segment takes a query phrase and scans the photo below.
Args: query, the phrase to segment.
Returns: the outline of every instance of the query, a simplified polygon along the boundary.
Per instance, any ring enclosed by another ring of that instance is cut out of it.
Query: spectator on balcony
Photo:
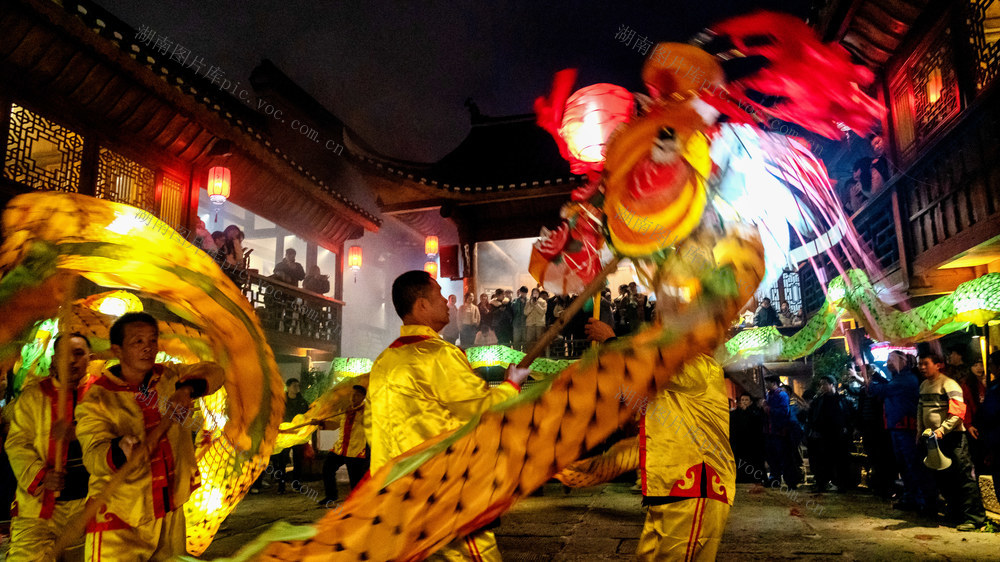
[[[303,268],[296,260],[296,251],[291,248],[286,250],[284,259],[275,266],[274,271],[274,277],[278,280],[289,284],[298,287],[298,283],[306,277]]]
[[[449,316],[449,321],[440,333],[441,338],[451,344],[455,344],[458,339],[460,334],[459,319],[457,304],[457,297],[454,295],[449,295],[447,301],[447,305]]]
[[[868,196],[864,193],[861,182],[856,179],[852,178],[847,180],[841,193],[842,204],[845,210],[848,214],[852,215],[861,209],[868,202]]]
[[[517,297],[511,301],[512,331],[513,336],[512,341],[516,349],[520,349],[524,344],[526,329],[526,322],[525,313],[528,301],[528,290],[526,286],[521,286],[518,291]]]
[[[506,291],[497,288],[490,302],[493,314],[493,329],[499,344],[509,346],[512,344],[513,332],[513,320],[511,312],[512,291]]]
[[[544,291],[540,292],[537,288],[532,290],[530,299],[525,309],[526,337],[526,344],[532,346],[541,337],[545,330],[547,309],[548,293]]]
[[[765,297],[762,301],[760,306],[757,311],[754,318],[754,323],[756,327],[776,326],[782,326],[777,313],[771,305],[771,300]]]
[[[802,323],[801,313],[797,313],[793,314],[790,310],[789,302],[785,301],[781,301],[780,306],[780,310],[778,314],[779,320],[782,327],[795,326],[800,326]]]
[[[226,262],[231,268],[240,269],[245,269],[244,250],[242,246],[242,242],[245,237],[244,233],[235,225],[230,225],[224,230],[225,241],[222,247]]]
[[[325,294],[330,291],[330,287],[329,276],[321,274],[321,271],[317,264],[310,267],[310,271],[303,281],[303,288],[310,291],[320,294]]]
[[[873,133],[867,136],[873,153],[873,157],[870,162],[871,192],[873,196],[881,191],[890,178],[889,164],[885,152],[884,142],[881,136]]]
[[[490,304],[489,296],[485,293],[480,294],[480,301],[478,305],[480,316],[479,330],[476,336],[475,345],[492,345],[498,342],[493,329],[493,308]]]
[[[466,349],[475,345],[476,334],[481,325],[481,315],[479,307],[475,303],[475,296],[473,292],[468,292],[465,296],[465,300],[463,305],[459,309],[460,341],[460,347]]]

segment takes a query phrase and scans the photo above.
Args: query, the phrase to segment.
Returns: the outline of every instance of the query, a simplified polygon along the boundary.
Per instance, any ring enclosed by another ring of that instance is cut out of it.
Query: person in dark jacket
[[[761,301],[761,305],[755,315],[754,322],[755,326],[759,327],[774,326],[782,326],[776,310],[771,305],[771,301],[769,298],[765,298]]]
[[[867,485],[872,493],[887,500],[892,496],[894,484],[898,475],[895,464],[891,441],[885,426],[883,407],[883,399],[872,394],[869,386],[862,388],[859,398],[860,426],[863,447],[867,458],[869,470]],[[887,384],[885,377],[869,365],[865,365],[865,380],[880,384]]]
[[[921,466],[916,447],[916,420],[920,381],[915,373],[909,368],[906,356],[901,351],[892,351],[886,362],[892,378],[888,383],[883,380],[871,380],[868,387],[870,396],[883,400],[884,426],[889,434],[897,470],[902,476],[904,486],[902,495],[894,505],[894,509],[928,511],[928,499],[933,493],[933,487]]]
[[[814,474],[816,490],[820,492],[826,491],[831,481],[842,483],[846,476],[848,468],[849,440],[847,418],[846,412],[840,396],[836,390],[836,381],[832,376],[826,375],[820,378],[819,394],[814,399],[809,410],[809,422],[808,445],[810,468]]]
[[[293,466],[291,480],[302,480],[302,471],[305,461],[305,444],[300,444],[284,450],[270,458],[275,468],[274,475],[278,482],[278,494],[285,494],[287,479],[286,475],[287,466],[290,460]],[[307,413],[309,404],[302,395],[300,391],[300,383],[298,379],[292,378],[286,382],[286,398],[284,422],[291,422],[296,415]]]
[[[312,265],[310,268],[310,273],[304,278],[302,286],[305,289],[322,295],[328,293],[330,290],[329,276],[322,274],[318,265]]]
[[[730,434],[729,439],[737,465],[737,482],[755,482],[751,474],[764,467],[764,460],[765,442],[764,437],[765,415],[753,402],[751,395],[747,393],[742,393],[739,398],[738,407],[730,412]],[[746,465],[753,466],[752,470],[747,471]]]
[[[781,385],[779,377],[774,375],[764,378],[768,388],[766,400],[767,416],[766,445],[766,453],[769,475],[771,483],[778,482],[784,477],[785,483],[789,488],[795,489],[801,481],[800,468],[793,459],[797,456],[797,443],[793,442],[794,430],[789,399],[788,395]]]

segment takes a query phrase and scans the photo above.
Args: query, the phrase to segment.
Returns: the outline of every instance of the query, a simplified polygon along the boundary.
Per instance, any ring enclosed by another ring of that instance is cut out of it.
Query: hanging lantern
[[[559,134],[565,142],[570,155],[575,159],[600,170],[605,154],[605,145],[612,132],[622,123],[628,121],[633,109],[633,96],[627,89],[613,84],[599,83],[580,89],[570,96],[566,102]]]
[[[362,264],[362,248],[359,246],[351,246],[348,255],[348,265],[354,272],[354,281],[357,282],[357,273],[360,269]]]
[[[349,250],[348,259],[348,263],[349,267],[355,271],[357,271],[361,268],[362,262],[362,248],[359,246],[352,246]]]
[[[439,244],[437,236],[427,236],[425,239],[425,254],[429,256],[437,255],[439,250]]]
[[[427,261],[424,266],[424,271],[430,274],[432,278],[437,278],[438,269],[438,265],[436,261]]]
[[[208,174],[208,181],[206,189],[212,203],[216,208],[216,213],[215,222],[218,222],[218,209],[225,203],[229,197],[231,192],[231,175],[230,170],[226,167],[220,166],[216,166],[209,169]]]

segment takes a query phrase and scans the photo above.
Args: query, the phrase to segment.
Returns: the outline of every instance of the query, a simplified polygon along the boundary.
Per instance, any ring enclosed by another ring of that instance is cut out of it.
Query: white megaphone
[[[938,439],[931,429],[926,429],[923,435],[926,439],[927,455],[923,461],[926,466],[931,469],[940,471],[948,468],[952,465],[952,460],[941,452],[938,445]]]

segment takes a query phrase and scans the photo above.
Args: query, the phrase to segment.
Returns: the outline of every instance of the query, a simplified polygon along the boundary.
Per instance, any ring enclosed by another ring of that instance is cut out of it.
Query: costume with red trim
[[[365,429],[371,448],[371,471],[375,472],[391,459],[442,433],[457,429],[474,416],[492,406],[516,395],[520,389],[514,383],[505,383],[491,389],[472,369],[464,352],[456,346],[444,341],[430,326],[404,325],[399,338],[375,360],[371,370],[368,393],[368,405],[364,414]],[[492,531],[480,531],[456,540],[431,555],[430,560],[501,560]]]
[[[143,442],[164,416],[170,416],[174,421],[159,442],[152,447],[148,462],[140,465],[113,492],[94,520],[88,522],[86,554],[88,560],[116,560],[125,559],[160,560],[184,553],[186,539],[183,505],[197,485],[197,471],[191,432],[199,428],[193,413],[176,409],[167,401],[177,388],[186,385],[191,387],[195,398],[213,393],[220,388],[224,380],[223,368],[213,363],[204,362],[192,365],[156,364],[140,385],[131,385],[123,379],[118,366],[105,371],[86,393],[76,411],[84,462],[90,473],[90,498],[102,491],[115,472],[125,466],[126,458],[119,444],[123,437],[132,436]]]
[[[60,448],[50,432],[58,417],[58,384],[50,377],[25,388],[18,399],[11,405],[11,428],[6,446],[12,468],[17,479],[15,514],[11,523],[11,548],[8,554],[8,560],[16,561],[53,559],[51,550],[59,534],[63,533],[67,522],[82,512],[87,494],[88,474],[82,463],[80,443],[74,439],[64,440]],[[65,484],[63,490],[58,494],[41,486],[46,474],[55,469],[56,455],[61,457],[65,472]],[[68,391],[63,419],[73,421],[73,409],[79,398],[79,391]]]
[[[729,442],[729,411],[722,370],[712,358],[702,355],[686,363],[680,373],[671,379],[646,409],[640,428],[640,459],[643,502],[648,511],[636,554],[643,560],[714,560],[723,533],[735,492],[735,461]]]

